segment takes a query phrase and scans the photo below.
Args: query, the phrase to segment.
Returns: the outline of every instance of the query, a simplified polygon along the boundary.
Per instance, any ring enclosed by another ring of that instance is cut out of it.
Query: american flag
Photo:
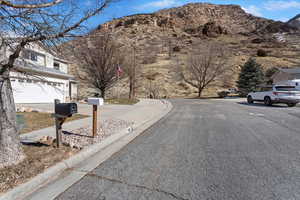
[[[122,68],[119,66],[117,68],[117,75],[120,76],[123,72]]]

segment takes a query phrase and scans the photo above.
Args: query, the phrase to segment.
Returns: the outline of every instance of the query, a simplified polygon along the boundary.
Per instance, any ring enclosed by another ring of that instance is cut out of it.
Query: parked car
[[[256,101],[264,102],[264,104],[270,106],[273,104],[280,103],[284,103],[288,105],[289,107],[293,107],[297,105],[296,104],[300,102],[300,91],[295,88],[295,86],[279,85],[275,85],[271,87],[265,87],[261,88],[261,91],[257,92],[252,92],[247,95],[247,101],[250,105]]]
[[[230,94],[235,94],[239,91],[235,88],[229,88],[228,91]]]

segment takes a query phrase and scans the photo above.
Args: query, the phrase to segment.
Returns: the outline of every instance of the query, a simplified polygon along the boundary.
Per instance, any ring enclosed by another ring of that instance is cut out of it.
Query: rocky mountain
[[[299,28],[300,30],[300,14],[299,14],[287,22],[288,25],[294,27]]]
[[[218,5],[203,3],[192,3],[181,7],[166,9],[150,14],[139,14],[116,19],[101,25],[89,34],[86,38],[81,40],[78,44],[86,43],[87,38],[91,39],[104,32],[109,32],[115,39],[129,53],[135,47],[138,65],[138,82],[137,95],[143,97],[148,96],[153,89],[161,96],[195,96],[196,89],[183,80],[182,76],[186,72],[187,64],[186,60],[193,49],[198,48],[207,43],[217,43],[225,47],[228,54],[224,59],[226,59],[230,69],[225,76],[205,91],[204,95],[215,95],[218,90],[234,87],[241,65],[250,57],[256,57],[257,61],[266,69],[273,67],[283,66],[286,67],[300,65],[299,47],[299,30],[295,27],[288,24],[254,16],[245,12],[240,6],[234,5]],[[109,95],[114,96],[116,91],[121,91],[122,95],[128,94],[128,82],[125,77],[116,87],[111,89]],[[79,88],[82,98],[88,95],[93,91],[83,83]],[[263,57],[257,57],[257,50],[263,50],[268,54]],[[72,70],[77,66],[75,63]]]

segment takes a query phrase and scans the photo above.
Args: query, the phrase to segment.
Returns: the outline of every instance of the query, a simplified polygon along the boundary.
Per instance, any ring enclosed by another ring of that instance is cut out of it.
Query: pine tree
[[[239,89],[239,91],[242,96],[246,96],[249,92],[257,91],[259,85],[263,83],[264,81],[264,75],[260,64],[257,63],[255,59],[251,58],[243,65],[243,66],[239,75],[239,78],[237,82],[237,85]]]

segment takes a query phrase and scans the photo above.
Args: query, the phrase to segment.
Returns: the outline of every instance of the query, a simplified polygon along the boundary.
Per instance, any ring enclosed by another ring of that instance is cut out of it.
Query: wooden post
[[[97,105],[93,105],[93,136],[94,138],[97,134]]]
[[[62,130],[61,121],[60,123],[61,119],[59,117],[58,119],[58,115],[57,117],[55,113],[55,117],[56,133],[56,144],[58,149],[61,145],[61,136]],[[55,106],[54,104],[55,107],[57,103],[58,105],[60,102],[60,100],[56,99],[54,101]]]
[[[55,117],[56,129],[56,144],[58,149],[60,147],[62,142],[61,143],[62,129],[62,119],[57,117]]]

